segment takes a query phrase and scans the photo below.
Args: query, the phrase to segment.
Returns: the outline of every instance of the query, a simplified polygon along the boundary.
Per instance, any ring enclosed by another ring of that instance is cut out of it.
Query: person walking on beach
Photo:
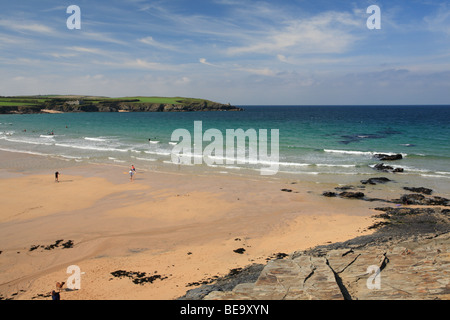
[[[59,177],[60,173],[58,172],[59,171],[55,172],[55,182],[59,182]]]
[[[135,172],[133,169],[130,169],[129,173],[130,175],[130,181],[133,181],[133,176]]]

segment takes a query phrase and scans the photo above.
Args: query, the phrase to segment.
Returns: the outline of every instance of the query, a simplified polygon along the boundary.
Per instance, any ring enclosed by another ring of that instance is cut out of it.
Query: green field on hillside
[[[0,106],[27,106],[38,105],[35,103],[31,103],[19,102],[3,101],[0,100]]]

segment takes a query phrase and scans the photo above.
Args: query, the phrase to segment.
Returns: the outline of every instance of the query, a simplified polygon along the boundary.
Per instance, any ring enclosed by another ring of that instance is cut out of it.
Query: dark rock
[[[292,190],[290,189],[281,189],[281,191],[286,192],[292,192]]]
[[[448,199],[436,196],[428,198],[421,194],[408,194],[407,195],[403,195],[400,199],[397,199],[393,200],[394,203],[398,203],[406,205],[442,205],[446,206],[450,200]]]
[[[274,259],[278,260],[276,259],[283,259],[287,257],[289,257],[289,255],[288,254],[279,252],[280,253],[273,254],[267,258],[266,257],[266,261],[269,261]]]
[[[282,259],[290,255],[287,254],[285,253],[277,253],[276,255],[276,259]]]
[[[394,173],[400,172],[404,172],[404,169],[402,168],[393,168],[392,166],[384,165],[384,163],[379,163],[381,164],[376,164],[373,168],[379,171],[388,172],[396,172]]]
[[[70,240],[66,241],[66,242],[62,244],[63,248],[64,249],[73,248],[73,241],[71,240]]]
[[[373,236],[381,236],[390,235],[395,237],[399,237],[422,234],[448,232],[450,231],[450,225],[447,218],[445,218],[445,209],[437,208],[420,208],[398,207],[395,208],[390,207],[386,208],[375,208],[375,210],[380,210],[385,212],[381,214],[373,217],[378,218],[382,218],[387,223],[381,225],[381,228],[377,229],[377,233]]]
[[[385,213],[378,216],[376,217],[389,218],[408,215],[434,214],[436,211],[440,211],[440,209],[428,208],[417,208],[401,207],[397,208],[387,207],[385,208],[375,208],[375,210],[384,211]]]
[[[178,104],[168,104],[150,103],[122,102],[111,106],[114,108],[130,112],[183,112],[206,111],[243,111],[243,109],[241,108],[225,104],[204,101],[200,102],[194,102],[187,104],[181,102]]]
[[[323,194],[321,195],[328,197],[335,197],[338,195],[334,192],[323,192]]]
[[[208,294],[213,291],[224,291],[231,290],[240,283],[254,282],[258,279],[259,275],[264,268],[264,264],[254,264],[243,268],[238,268],[230,270],[229,274],[221,278],[215,279],[215,283],[207,285],[204,285],[198,288],[187,291],[185,295],[177,299],[179,300],[199,300]]]
[[[401,196],[400,201],[403,204],[410,204],[408,205],[415,204],[423,204],[425,198],[426,197],[420,194],[411,194],[409,195],[405,195]]]
[[[385,165],[382,163],[376,165],[373,167],[377,170],[386,172],[393,171],[394,169],[393,167]]]
[[[392,222],[384,221],[379,221],[381,222],[377,222],[367,228],[368,230],[377,229],[388,225]]]
[[[427,195],[431,195],[433,191],[434,190],[422,187],[405,187],[402,189],[418,193],[426,194]]]
[[[340,187],[336,187],[335,190],[345,191],[346,190],[353,190],[356,188],[353,186],[344,186]]]
[[[360,199],[364,197],[365,196],[364,193],[360,192],[343,192],[339,194],[340,197],[347,198],[351,198]]]
[[[385,161],[390,161],[399,160],[403,159],[403,156],[400,154],[391,155],[385,154],[375,154],[374,157],[380,160]]]
[[[33,251],[39,248],[41,246],[39,245],[32,245],[29,250],[29,251]]]
[[[127,277],[131,279],[134,284],[140,284],[142,285],[146,283],[152,283],[156,280],[161,280],[161,281],[168,278],[167,276],[163,276],[156,274],[147,277],[145,272],[139,272],[120,270],[116,270],[118,271],[111,272],[111,275],[115,277],[120,278]]]
[[[52,250],[61,246],[62,246],[63,249],[73,248],[74,242],[73,244],[73,240],[69,240],[63,243],[64,240],[62,239],[58,240],[56,240],[54,244],[46,245],[48,246],[42,245],[32,245],[29,250],[29,251],[33,251],[39,248],[43,248],[45,250]]]
[[[240,248],[232,251],[239,254],[243,254],[246,250],[244,248]]]
[[[361,183],[365,185],[366,184],[376,185],[378,183],[385,183],[391,181],[390,179],[383,177],[376,177],[374,178],[370,178],[367,180],[361,180]]]

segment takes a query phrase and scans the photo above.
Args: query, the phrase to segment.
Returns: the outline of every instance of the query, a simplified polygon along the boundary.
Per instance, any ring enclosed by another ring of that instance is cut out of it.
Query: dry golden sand
[[[52,299],[38,295],[47,294],[54,289],[56,281],[68,281],[67,266],[78,265],[82,273],[80,290],[61,292],[61,299],[175,299],[194,287],[188,284],[227,274],[231,269],[244,267],[253,263],[266,263],[267,258],[279,252],[288,253],[331,242],[343,241],[367,233],[366,228],[373,224],[371,203],[324,197],[320,195],[328,186],[312,184],[290,184],[290,181],[226,176],[206,176],[178,173],[139,172],[132,183],[124,168],[91,166],[63,169],[59,183],[54,183],[53,172],[20,174],[4,171],[0,186],[0,297],[19,299]],[[146,276],[159,275],[163,278],[142,285],[134,284],[130,278],[115,278],[110,273],[118,270],[145,272]],[[57,240],[73,240],[73,248],[64,249],[60,246],[50,250],[40,247],[30,252],[32,246],[53,244]],[[239,248],[245,248],[242,255],[233,251]],[[282,188],[290,188],[293,192],[281,192]]]

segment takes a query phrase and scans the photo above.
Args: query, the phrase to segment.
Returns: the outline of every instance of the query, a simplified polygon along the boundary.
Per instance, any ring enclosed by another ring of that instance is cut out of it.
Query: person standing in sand
[[[55,172],[55,182],[59,182],[59,177],[60,173],[58,172],[59,171]]]
[[[54,290],[53,290],[51,294],[52,296],[52,300],[61,300],[60,297],[60,293]]]

